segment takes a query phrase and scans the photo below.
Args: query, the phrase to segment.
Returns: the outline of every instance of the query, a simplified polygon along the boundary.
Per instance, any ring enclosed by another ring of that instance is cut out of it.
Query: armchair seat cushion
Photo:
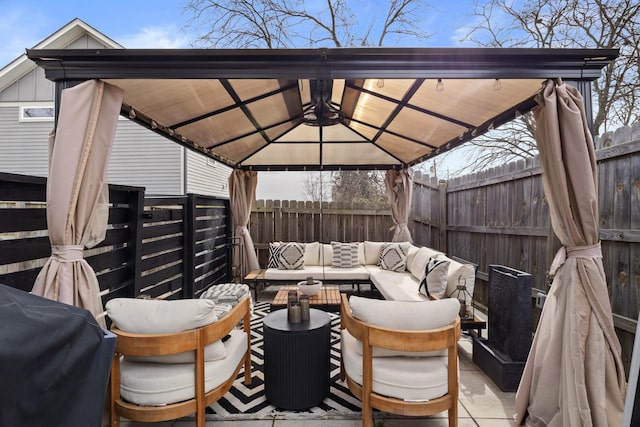
[[[191,399],[195,397],[194,376],[194,363],[158,364],[160,363],[129,361],[125,356],[121,363],[121,395],[124,400],[140,405],[158,406]],[[236,329],[230,332],[231,337],[224,342],[226,358],[205,363],[205,392],[217,387],[229,379],[229,373],[234,371],[240,362],[247,348],[247,337],[245,332]]]
[[[373,375],[372,388],[375,393],[408,401],[427,401],[444,395],[448,392],[447,365],[447,356],[422,357],[406,357],[402,356],[390,357],[373,357]],[[359,384],[362,384],[362,357],[358,350],[358,341],[344,328],[341,335],[342,359],[347,375]]]

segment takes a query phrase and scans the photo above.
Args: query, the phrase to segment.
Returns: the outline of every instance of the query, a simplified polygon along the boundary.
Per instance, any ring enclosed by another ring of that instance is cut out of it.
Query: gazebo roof
[[[58,82],[58,91],[85,79],[101,79],[124,89],[123,115],[179,143],[233,167],[258,170],[385,169],[414,165],[455,147],[530,110],[535,104],[534,98],[547,78],[559,78],[573,82],[583,91],[589,112],[590,81],[600,77],[602,69],[618,56],[616,49],[363,48],[337,48],[333,49],[257,49],[247,50],[213,49],[129,49],[27,50],[27,56],[44,69],[48,79]]]

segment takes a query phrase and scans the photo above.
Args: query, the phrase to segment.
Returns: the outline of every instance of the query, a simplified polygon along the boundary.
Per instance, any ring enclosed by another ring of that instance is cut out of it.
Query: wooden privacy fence
[[[481,281],[476,287],[474,298],[481,306],[487,304],[487,288],[485,282],[489,265],[498,264],[529,272],[533,277],[533,297],[549,290],[548,268],[560,244],[551,229],[549,207],[545,198],[539,161],[535,158],[505,165],[501,167],[443,182],[419,174],[415,175],[411,230],[418,243],[431,246],[478,264]],[[623,347],[623,359],[628,370],[632,353],[640,302],[640,123],[630,127],[623,127],[598,139],[596,155],[598,166],[600,233],[604,266],[616,329]],[[540,309],[535,308],[535,317],[539,317]]]
[[[260,266],[266,266],[268,258],[268,243],[273,241],[322,242],[340,241],[344,242],[369,240],[374,241],[390,240],[392,233],[389,228],[393,226],[390,208],[367,204],[324,202],[314,202],[259,200],[254,205],[250,219],[249,227],[256,249]]]
[[[196,297],[209,286],[229,280],[231,270],[228,244],[230,225],[229,200],[191,194],[186,196],[163,198],[144,198],[144,188],[109,185],[109,223],[105,240],[95,247],[84,251],[85,258],[96,272],[104,302],[116,297],[133,297],[143,295],[173,299]],[[42,178],[0,173],[0,283],[28,291],[32,288],[35,278],[51,253],[46,226],[46,179]]]

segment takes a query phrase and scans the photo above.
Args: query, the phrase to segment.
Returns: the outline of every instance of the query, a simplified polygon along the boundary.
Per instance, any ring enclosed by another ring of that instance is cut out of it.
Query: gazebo
[[[61,154],[51,156],[51,162],[66,161],[64,144],[75,148],[82,163],[74,177],[59,180],[50,174],[50,189],[58,183],[71,194],[70,207],[57,215],[65,219],[79,207],[89,224],[100,198],[96,185],[86,182],[93,192],[86,206],[77,198],[92,192],[83,190],[84,171],[93,170],[99,176],[108,160],[109,142],[92,157],[92,146],[78,147],[100,133],[101,125],[110,133],[116,112],[176,142],[234,168],[230,190],[237,235],[245,239],[245,265],[252,267],[252,242],[245,228],[255,188],[255,171],[290,170],[386,169],[391,184],[401,182],[409,167],[454,148],[533,109],[537,123],[537,139],[554,228],[563,245],[558,257],[556,278],[546,303],[518,395],[518,418],[570,426],[575,422],[620,424],[625,377],[613,325],[598,241],[597,195],[595,191],[595,165],[591,135],[591,84],[617,56],[617,49],[485,49],[355,48],[351,49],[223,50],[27,50],[27,55],[44,69],[46,77],[56,82],[56,113],[58,134],[51,143]],[[57,256],[82,264],[77,249],[101,233],[90,231],[91,239],[62,239],[52,243]],[[69,124],[81,121],[72,111],[82,103],[63,96],[68,88],[79,91],[87,80],[90,96],[82,100],[90,112],[82,129],[69,130]],[[49,289],[44,282],[51,280],[56,289],[72,286],[52,275],[42,278],[39,290]],[[101,102],[107,102],[108,118],[99,114]],[[586,346],[606,355],[596,361]],[[403,221],[400,212],[394,219],[401,230]],[[65,227],[65,222],[50,221],[50,226]],[[54,199],[63,189],[48,190]],[[81,228],[67,222],[66,230]],[[402,190],[396,190],[396,199],[402,199]]]

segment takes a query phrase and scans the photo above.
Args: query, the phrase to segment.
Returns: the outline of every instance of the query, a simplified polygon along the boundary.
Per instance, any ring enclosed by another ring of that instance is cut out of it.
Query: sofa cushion
[[[194,374],[194,368],[192,363],[165,365],[160,365],[156,363],[144,363],[132,361],[124,357],[121,364],[121,395],[125,400],[140,405],[152,405],[159,406],[190,399],[195,397]],[[226,340],[224,345],[227,356],[223,359],[205,362],[205,392],[219,386],[229,379],[229,375],[235,371],[247,349],[247,333],[237,329],[233,329],[230,334],[230,339]]]
[[[350,268],[359,266],[358,254],[359,250],[359,243],[355,242],[351,243],[345,243],[333,241],[331,242],[332,252],[332,267],[339,268]]]
[[[415,257],[418,252],[419,248],[413,244],[409,244],[408,250],[407,252],[406,269],[409,270],[409,266],[414,262]]]
[[[140,334],[162,334],[175,333],[198,328],[215,322],[220,315],[224,315],[225,310],[217,309],[214,301],[207,299],[161,300],[150,300],[130,298],[116,298],[107,302],[106,309],[107,314],[118,328],[126,332]],[[147,357],[136,359],[158,363],[189,363],[194,361],[194,352],[185,352],[172,355]],[[226,352],[222,341],[217,341],[206,346],[205,351],[205,361],[211,361],[226,358]]]
[[[319,242],[304,243],[304,266],[311,265],[316,266],[320,264],[320,246]]]
[[[364,253],[365,265],[378,265],[379,260],[380,256],[380,252],[382,245],[386,242],[379,242],[365,241],[363,246],[364,248]]]
[[[313,277],[314,280],[335,280],[348,281],[350,280],[365,281],[369,279],[369,271],[363,266],[358,266],[350,268],[336,268],[329,266],[306,266],[302,270],[290,270],[268,269],[264,271],[264,280],[281,281],[300,281],[304,280],[308,277]]]
[[[399,272],[404,272],[406,269],[406,260],[409,247],[409,243],[386,243],[382,245],[380,252],[380,256],[378,265],[383,269]]]
[[[320,256],[319,265],[324,266],[331,266],[332,262],[333,253],[331,244],[321,244],[320,247]]]
[[[426,297],[434,296],[438,298],[444,298],[447,289],[448,279],[448,271],[450,263],[449,261],[434,258],[430,259],[425,268],[426,272],[425,278],[422,279],[419,286],[419,292]]]
[[[418,287],[419,283],[412,275],[407,272],[401,273],[385,270],[380,267],[368,265],[364,267],[368,270],[372,284],[376,287],[385,299],[396,301],[423,301],[427,299],[418,292]]]
[[[465,284],[469,295],[473,296],[475,280],[475,266],[470,263],[461,263],[453,260],[443,255],[438,255],[437,259],[448,260],[450,263],[447,276],[448,276],[447,283],[446,296],[450,296],[456,291],[458,284]]]
[[[290,270],[295,270],[302,269],[304,265],[304,249],[301,243],[294,242],[287,242],[281,244],[279,248],[277,261],[278,261],[277,269]]]
[[[427,264],[431,258],[433,258],[439,255],[444,255],[443,253],[427,247],[420,247],[417,251],[411,260],[408,255],[407,262],[407,270],[420,282],[424,277]]]

